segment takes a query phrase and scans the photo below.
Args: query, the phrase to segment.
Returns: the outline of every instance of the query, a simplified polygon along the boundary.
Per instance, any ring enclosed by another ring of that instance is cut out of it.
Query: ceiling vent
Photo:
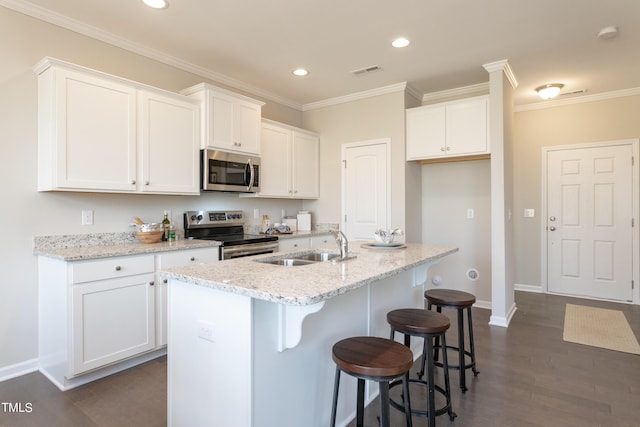
[[[578,90],[569,91],[560,93],[560,95],[574,95],[581,94],[586,92],[586,89],[576,89]]]
[[[351,71],[352,74],[357,76],[361,75],[368,74],[380,71],[382,71],[382,67],[375,65],[367,67]]]

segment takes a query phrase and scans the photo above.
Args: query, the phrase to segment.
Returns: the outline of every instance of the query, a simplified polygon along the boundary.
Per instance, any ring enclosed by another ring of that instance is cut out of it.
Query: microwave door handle
[[[255,171],[250,158],[247,162],[247,167],[250,171],[250,175],[247,190],[249,191],[251,190],[254,184],[255,175]]]

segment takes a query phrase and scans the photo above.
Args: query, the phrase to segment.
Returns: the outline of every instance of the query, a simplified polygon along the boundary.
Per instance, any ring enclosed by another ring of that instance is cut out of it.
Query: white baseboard
[[[24,375],[34,372],[38,370],[38,358],[34,359],[28,360],[16,364],[0,368],[0,382]]]
[[[514,290],[519,291],[538,293],[544,293],[544,291],[540,285],[533,285],[519,284],[515,284],[514,286]]]
[[[515,302],[514,302],[508,311],[506,317],[492,316],[490,318],[489,324],[494,326],[498,326],[507,328],[517,309]]]

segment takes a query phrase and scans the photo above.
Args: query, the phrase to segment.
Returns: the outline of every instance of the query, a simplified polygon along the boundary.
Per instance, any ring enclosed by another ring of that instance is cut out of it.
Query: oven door
[[[259,180],[260,158],[254,156],[250,156],[205,149],[201,153],[201,158],[202,190],[211,191],[244,192],[252,193],[260,191]]]
[[[221,246],[221,259],[225,260],[255,255],[272,253],[278,251],[278,241],[246,244],[231,246]]]

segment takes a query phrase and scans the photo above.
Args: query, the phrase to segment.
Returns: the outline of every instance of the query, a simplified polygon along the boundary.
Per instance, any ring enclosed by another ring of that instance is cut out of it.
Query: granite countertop
[[[399,249],[369,249],[361,246],[364,242],[350,242],[350,255],[356,255],[355,258],[336,263],[320,262],[302,266],[288,267],[259,262],[255,260],[265,260],[314,251],[310,250],[255,256],[169,269],[160,271],[162,276],[201,286],[283,304],[300,306],[314,304],[331,298],[376,281],[439,259],[458,251],[456,247],[433,246],[418,244],[409,244]]]
[[[96,259],[112,257],[145,254],[219,246],[220,242],[214,241],[181,239],[171,242],[160,242],[153,244],[140,244],[132,233],[99,233],[97,234],[46,236],[35,236],[34,241],[34,254],[64,261],[74,261]]]

